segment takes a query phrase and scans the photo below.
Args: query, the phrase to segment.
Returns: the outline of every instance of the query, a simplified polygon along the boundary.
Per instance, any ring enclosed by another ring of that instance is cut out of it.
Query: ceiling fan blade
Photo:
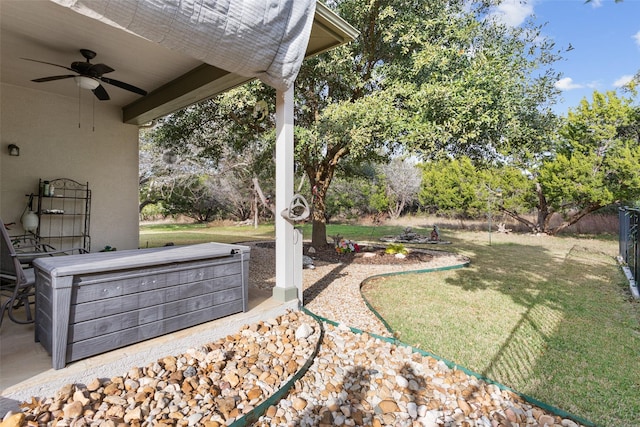
[[[109,100],[110,98],[108,94],[102,85],[99,85],[97,88],[92,90],[92,91],[98,99],[102,101]]]
[[[60,75],[58,76],[53,76],[40,78],[31,80],[31,81],[36,82],[45,82],[63,79],[72,78],[77,76],[73,75]]]
[[[50,65],[66,69],[70,71],[74,72],[76,71],[71,68],[57,64],[52,63],[38,60],[26,58],[21,58],[21,59],[29,61],[41,63]]]
[[[92,64],[88,71],[89,75],[102,76],[103,73],[104,74],[109,73],[115,71],[114,69],[105,64],[100,63],[98,64]]]
[[[104,82],[118,87],[127,90],[144,96],[148,93],[144,90],[129,84],[113,79],[112,79],[105,77],[100,77],[100,79]]]

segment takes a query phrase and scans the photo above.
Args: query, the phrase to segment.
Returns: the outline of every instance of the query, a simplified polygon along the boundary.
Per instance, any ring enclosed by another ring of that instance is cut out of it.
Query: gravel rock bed
[[[417,261],[396,259],[383,264],[373,257],[369,258],[366,251],[355,263],[353,257],[335,255],[332,250],[328,252],[320,250],[310,255],[314,260],[315,269],[303,269],[304,304],[311,312],[328,319],[365,331],[388,337],[389,332],[378,318],[369,309],[360,295],[360,284],[368,278],[380,274],[444,267],[461,264],[469,259],[450,253],[439,251],[420,250],[421,254],[430,256],[417,258]],[[271,289],[275,284],[275,252],[272,244],[251,244],[251,260],[260,259],[259,263],[251,262],[249,276],[253,286],[263,289]]]
[[[385,336],[390,334],[382,323],[370,310],[365,303],[360,292],[360,284],[368,278],[380,274],[449,266],[459,264],[466,261],[457,256],[438,253],[428,262],[412,264],[392,264],[388,265],[368,264],[332,264],[321,262],[316,262],[316,269],[303,271],[304,305],[312,312],[325,318],[365,331]]]
[[[192,426],[216,427],[230,425],[245,416],[255,418],[254,426],[459,426],[553,426],[576,427],[573,421],[556,416],[527,403],[514,393],[500,389],[432,358],[411,352],[407,347],[397,346],[364,333],[355,335],[347,326],[321,325],[304,313],[291,312],[278,318],[242,327],[236,334],[178,355],[170,355],[144,367],[133,367],[123,376],[96,380],[86,385],[65,385],[53,396],[39,401],[35,399],[23,405],[24,413],[9,415],[3,426],[53,426],[57,427]],[[290,383],[295,375],[302,375],[282,399],[264,404],[278,389]],[[324,332],[319,352],[313,357],[323,328]],[[258,407],[262,408],[265,415],[251,413]],[[308,360],[312,363],[306,372],[301,370]]]
[[[67,384],[53,396],[40,400],[35,399],[23,405],[24,414],[17,415],[21,420],[17,425],[37,426],[42,425],[78,427],[83,426],[193,426],[200,425],[213,427],[230,424],[240,417],[253,411],[257,405],[282,387],[286,380],[299,372],[315,351],[320,337],[320,327],[312,318],[304,314],[292,312],[278,318],[244,326],[235,334],[198,348],[188,349],[184,354],[170,355],[144,367],[133,367],[125,375],[107,379],[97,379],[86,385]]]
[[[424,426],[431,427],[454,426],[512,427],[519,426],[579,426],[570,419],[563,419],[526,402],[518,395],[449,367],[443,362],[369,335],[389,335],[383,325],[367,308],[360,295],[359,286],[363,280],[375,274],[449,266],[466,260],[437,252],[428,262],[379,265],[316,260],[315,270],[304,270],[305,305],[313,312],[341,324],[336,327],[326,323],[321,326],[310,316],[297,312],[242,327],[237,333],[178,355],[169,355],[145,367],[134,367],[120,377],[96,380],[89,384],[66,385],[54,396],[25,403],[21,414],[8,414],[4,426],[21,425],[121,427],[126,426],[197,426],[214,427],[232,424],[246,414],[250,414],[283,385],[290,383],[306,364],[311,366],[293,385],[283,399],[270,401],[264,414],[252,426]],[[250,272],[251,285],[265,290],[274,286],[275,261],[273,249],[252,245]],[[357,334],[352,332],[346,325],[368,332]],[[313,356],[322,337],[318,355]]]
[[[460,370],[450,369],[444,362],[412,352],[409,347],[399,347],[364,333],[359,335],[352,333],[348,327],[324,324],[325,332],[320,351],[311,367],[303,377],[297,381],[287,397],[268,409],[266,414],[253,425],[262,426],[391,426],[420,426],[424,427],[461,426],[507,427],[524,426],[555,426],[574,427],[579,425],[570,420],[555,416],[527,403],[518,395],[468,375]]]

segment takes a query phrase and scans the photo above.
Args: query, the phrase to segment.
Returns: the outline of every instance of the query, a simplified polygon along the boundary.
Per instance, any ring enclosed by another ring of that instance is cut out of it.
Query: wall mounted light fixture
[[[17,145],[13,144],[9,144],[8,147],[8,152],[10,156],[19,156],[20,154],[20,149]]]

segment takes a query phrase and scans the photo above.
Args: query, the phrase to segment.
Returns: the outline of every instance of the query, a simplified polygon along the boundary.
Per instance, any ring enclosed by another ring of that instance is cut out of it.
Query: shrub
[[[394,254],[392,255],[399,254],[406,255],[408,254],[408,250],[403,244],[399,243],[395,243],[387,246],[388,247],[384,250],[386,254]]]

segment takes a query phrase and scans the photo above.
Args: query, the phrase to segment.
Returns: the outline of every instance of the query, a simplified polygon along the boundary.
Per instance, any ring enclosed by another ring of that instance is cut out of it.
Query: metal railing
[[[619,209],[620,228],[619,233],[619,255],[629,268],[634,279],[638,283],[640,276],[640,235],[639,231],[640,223],[640,209],[634,208],[624,207]]]

